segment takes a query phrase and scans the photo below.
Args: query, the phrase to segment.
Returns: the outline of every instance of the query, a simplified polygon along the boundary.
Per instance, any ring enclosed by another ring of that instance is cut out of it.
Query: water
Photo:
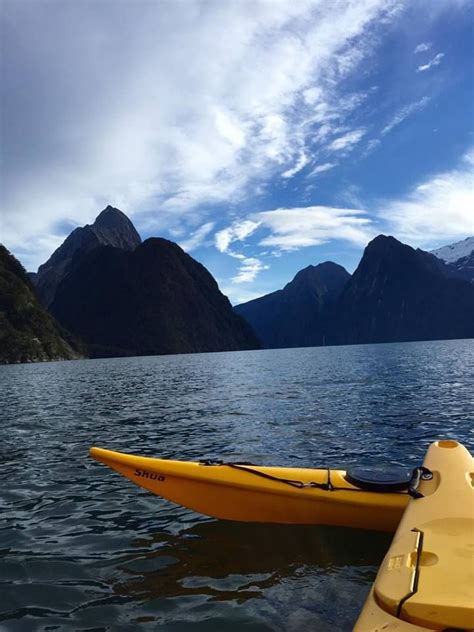
[[[351,630],[391,538],[385,534],[338,528],[240,524],[209,519],[161,500],[86,457],[91,444],[135,453],[181,459],[219,458],[295,466],[340,466],[386,462],[410,465],[419,464],[430,441],[442,437],[457,438],[473,450],[474,341],[453,341],[116,359],[0,367],[0,630],[81,630],[148,631],[226,630],[324,631]]]

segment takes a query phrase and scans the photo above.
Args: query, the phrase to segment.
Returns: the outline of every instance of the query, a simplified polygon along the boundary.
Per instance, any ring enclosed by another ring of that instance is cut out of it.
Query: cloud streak
[[[410,104],[402,108],[382,130],[380,135],[384,136],[393,130],[396,126],[400,125],[403,121],[413,114],[423,109],[427,106],[430,101],[430,97],[424,96],[418,101]]]
[[[329,150],[337,152],[344,151],[352,149],[354,145],[358,144],[362,138],[365,134],[365,130],[361,129],[357,129],[349,132],[339,137],[332,141],[329,145]]]
[[[426,64],[418,66],[417,71],[418,72],[423,72],[428,70],[435,66],[437,66],[441,64],[442,60],[445,55],[444,53],[439,53],[434,57]]]
[[[308,175],[308,177],[312,177],[330,170],[336,167],[338,163],[331,162],[327,162],[322,164],[316,165]]]
[[[187,252],[190,252],[195,249],[202,245],[203,242],[215,226],[214,222],[207,222],[201,226],[187,239],[179,243],[180,247]]]
[[[426,42],[418,44],[414,50],[414,54],[418,54],[430,50],[432,46],[432,43],[428,42]]]

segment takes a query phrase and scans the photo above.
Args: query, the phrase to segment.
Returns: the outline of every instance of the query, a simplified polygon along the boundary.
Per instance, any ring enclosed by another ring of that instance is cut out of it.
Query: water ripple
[[[420,462],[428,444],[439,437],[455,437],[473,449],[474,341],[438,342],[117,359],[0,367],[0,592],[0,630],[112,630],[122,632],[141,630],[221,630],[324,631],[350,630],[390,540],[387,535],[335,528],[274,526],[230,523],[208,519],[154,497],[88,459],[87,451],[91,444],[142,454],[181,459],[226,458],[273,464],[304,466],[392,463],[411,465]]]

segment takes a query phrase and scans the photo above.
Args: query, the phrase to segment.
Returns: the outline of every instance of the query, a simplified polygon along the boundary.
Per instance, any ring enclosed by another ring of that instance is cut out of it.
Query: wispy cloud
[[[429,50],[433,47],[431,42],[423,42],[416,46],[414,50],[414,54],[416,54],[424,52]]]
[[[359,129],[348,132],[342,136],[338,137],[329,144],[329,150],[338,152],[343,151],[350,149],[359,142],[365,134],[365,130],[361,129]]]
[[[308,175],[308,177],[311,177],[327,171],[332,169],[337,166],[337,163],[331,162],[327,162],[322,164],[316,165]]]
[[[434,66],[436,66],[440,65],[442,60],[445,55],[444,53],[439,53],[426,64],[418,66],[417,71],[418,72],[423,72],[428,70]]]
[[[291,178],[299,172],[308,164],[309,160],[308,156],[302,151],[295,165],[291,168],[282,173],[282,178]]]
[[[383,136],[387,134],[411,115],[425,108],[430,101],[430,97],[424,96],[418,101],[405,106],[397,112],[397,113],[387,125],[382,129],[381,134]]]
[[[417,185],[402,199],[385,202],[378,216],[384,221],[388,231],[408,243],[429,247],[435,247],[448,241],[474,234],[474,147],[463,158],[457,169],[434,175]]]
[[[260,271],[264,270],[269,268],[269,266],[264,264],[261,260],[252,257],[248,257],[243,259],[238,271],[237,275],[232,278],[232,282],[237,283],[246,283],[253,282],[257,276]]]
[[[189,252],[199,247],[203,242],[208,235],[213,229],[215,225],[214,222],[208,222],[200,226],[188,239],[179,242],[179,244],[183,250]]]

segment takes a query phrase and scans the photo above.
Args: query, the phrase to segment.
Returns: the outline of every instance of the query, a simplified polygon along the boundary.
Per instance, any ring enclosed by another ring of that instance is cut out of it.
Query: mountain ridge
[[[293,307],[282,304],[281,295],[307,268],[299,272],[285,288],[235,307],[236,311],[248,319],[257,334],[268,347],[316,346],[327,344],[350,344],[452,338],[474,337],[474,288],[452,270],[452,264],[447,264],[432,254],[401,243],[392,236],[380,235],[368,243],[357,269],[352,276],[348,274],[346,281],[335,298],[323,304],[308,291],[304,299],[299,299],[300,313],[290,319]],[[310,336],[303,334],[309,317],[313,328]],[[288,329],[288,319],[294,322],[293,331]],[[304,312],[305,300],[312,315]]]

